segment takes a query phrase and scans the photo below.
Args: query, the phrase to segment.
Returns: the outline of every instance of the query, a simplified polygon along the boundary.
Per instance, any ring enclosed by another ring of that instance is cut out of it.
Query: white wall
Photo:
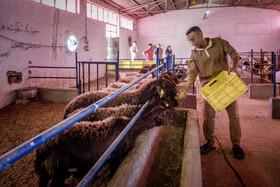
[[[252,49],[259,51],[261,49],[268,51],[275,51],[280,48],[280,11],[251,8],[241,7],[235,7],[231,8],[212,8],[210,13],[206,19],[202,19],[206,11],[206,8],[199,9],[171,11],[164,14],[160,14],[138,20],[137,24],[138,40],[138,47],[140,52],[147,48],[148,43],[162,43],[164,51],[168,45],[171,45],[176,57],[189,57],[190,53],[193,48],[189,42],[187,41],[185,33],[192,26],[200,26],[206,37],[215,37],[219,36],[229,41],[236,50],[242,52],[250,51]]]
[[[137,32],[135,30],[133,31],[127,29],[121,28],[120,29],[120,37],[119,41],[120,49],[119,47],[120,55],[120,59],[128,59],[132,58],[130,56],[130,48],[128,40],[130,36],[132,42],[135,41],[137,41]]]
[[[0,90],[0,108],[10,104],[12,100],[12,91],[21,88],[32,86],[45,86],[64,87],[75,86],[75,80],[57,80],[35,79],[28,79],[29,75],[28,62],[32,62],[32,65],[39,66],[60,66],[75,67],[75,55],[67,50],[65,46],[67,38],[70,34],[75,34],[79,41],[77,52],[78,52],[78,60],[89,61],[104,61],[106,57],[106,44],[105,29],[106,23],[86,18],[86,4],[81,1],[80,8],[80,14],[75,14],[65,11],[57,9],[29,0],[1,0],[0,3]],[[32,69],[32,76],[75,76],[75,70],[48,70]],[[127,49],[127,37],[131,35],[133,39],[137,39],[136,32],[125,29],[120,29],[120,49]],[[22,72],[23,79],[21,83],[8,85],[6,71],[13,71]],[[35,44],[32,48],[23,49],[23,47],[11,48],[13,40],[24,43]],[[117,12],[115,9],[106,5],[101,1],[95,0],[94,2],[99,4],[104,7]],[[123,58],[129,58],[129,54],[126,50],[121,56]],[[86,35],[87,37],[89,51],[83,50],[86,45]],[[28,30],[19,32],[17,28],[24,30],[27,25]],[[96,68],[92,68],[92,73],[96,75]],[[7,26],[14,29],[7,30],[3,27]],[[98,74],[103,77],[102,70]],[[62,47],[52,48],[53,45]],[[32,33],[28,31],[33,31],[37,31]]]

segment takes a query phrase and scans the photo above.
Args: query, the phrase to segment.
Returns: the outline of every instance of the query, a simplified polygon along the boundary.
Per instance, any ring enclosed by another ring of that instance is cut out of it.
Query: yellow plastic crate
[[[236,73],[232,73],[232,72],[228,75],[228,71],[223,71],[217,76],[202,88],[201,87],[200,92],[207,101],[215,110],[219,112],[225,108],[238,98],[240,96],[248,90],[248,88],[246,84],[240,79]]]

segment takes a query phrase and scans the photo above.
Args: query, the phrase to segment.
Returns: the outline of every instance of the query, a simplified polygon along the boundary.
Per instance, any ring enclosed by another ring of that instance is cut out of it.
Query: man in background
[[[151,43],[150,42],[148,49],[146,49],[143,53],[143,54],[147,60],[148,61],[153,61],[153,47]]]
[[[159,51],[159,55],[158,53],[159,60],[162,60],[163,56],[163,49],[161,48],[161,44],[158,44],[155,50],[154,49],[154,54],[156,58],[157,56],[157,48]]]
[[[138,50],[137,46],[137,42],[135,41],[133,41],[131,48],[130,46],[131,58],[131,67],[133,67],[133,63],[134,61],[137,57]]]

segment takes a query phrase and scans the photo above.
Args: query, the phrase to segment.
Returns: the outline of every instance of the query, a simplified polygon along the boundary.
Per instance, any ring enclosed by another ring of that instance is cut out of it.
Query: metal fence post
[[[119,79],[119,50],[117,53],[117,58],[116,71],[116,81],[120,80]]]
[[[76,68],[76,86],[78,89],[78,69],[77,62],[78,64],[77,59],[77,52],[75,52],[75,56]]]
[[[78,85],[79,89],[78,87],[79,91],[79,94],[81,94],[81,79],[80,75],[81,77],[80,72],[81,68],[80,65],[80,61],[78,64],[79,69],[78,74],[79,87]]]
[[[90,91],[90,63],[88,63],[88,91]]]
[[[273,62],[273,89],[274,97],[276,97],[276,54],[275,56],[274,52],[272,52],[273,60],[272,58]]]
[[[97,62],[97,90],[99,90],[99,64]]]
[[[251,64],[250,62],[251,68],[251,84],[253,84],[253,49],[251,49]]]
[[[157,48],[156,51],[156,67],[160,66],[159,65],[159,48]],[[156,73],[156,79],[158,79],[159,70],[157,68]]]

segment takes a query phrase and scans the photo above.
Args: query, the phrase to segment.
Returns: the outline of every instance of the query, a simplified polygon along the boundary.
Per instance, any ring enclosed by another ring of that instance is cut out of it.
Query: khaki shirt
[[[163,49],[161,48],[159,48],[159,59],[162,59],[163,57]],[[157,47],[154,51],[154,54],[156,58],[157,56]]]
[[[236,60],[238,59],[238,55],[236,51],[227,41],[220,38],[211,38],[213,39],[205,38],[209,40],[209,42],[208,46],[204,49],[194,49],[194,50],[189,61],[188,68],[188,79],[191,80],[195,80],[198,74],[201,81],[209,81],[213,78],[217,76],[218,74],[224,70],[228,70],[228,66],[227,55],[228,53],[232,60]]]

